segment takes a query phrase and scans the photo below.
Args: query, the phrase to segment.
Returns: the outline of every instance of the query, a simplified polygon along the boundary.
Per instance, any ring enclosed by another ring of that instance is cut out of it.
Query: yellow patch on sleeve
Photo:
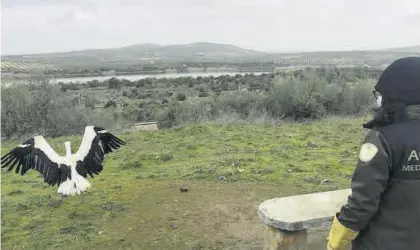
[[[359,159],[363,162],[368,162],[374,158],[378,151],[378,147],[371,143],[364,143],[361,148],[359,155]]]

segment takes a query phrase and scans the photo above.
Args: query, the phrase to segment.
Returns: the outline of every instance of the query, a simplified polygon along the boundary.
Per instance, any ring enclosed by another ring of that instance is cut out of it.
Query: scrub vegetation
[[[153,78],[142,79],[134,82],[112,78],[103,82],[93,81],[83,84],[70,83],[66,84],[52,85],[44,81],[25,84],[2,86],[1,132],[3,137],[11,138],[24,137],[36,133],[53,137],[77,134],[88,124],[97,124],[114,131],[119,131],[131,126],[134,122],[151,121],[158,121],[160,128],[171,128],[191,124],[199,124],[203,122],[228,123],[275,123],[280,120],[291,120],[295,121],[324,119],[329,116],[365,115],[375,103],[372,88],[381,71],[367,68],[322,68],[320,69],[306,69],[258,75],[251,74],[230,76],[208,77],[183,77],[174,79],[166,78],[161,79]]]

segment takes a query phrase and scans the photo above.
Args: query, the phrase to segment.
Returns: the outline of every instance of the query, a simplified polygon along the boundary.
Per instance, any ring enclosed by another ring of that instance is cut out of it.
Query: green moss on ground
[[[2,248],[7,249],[116,249],[121,248],[144,249],[223,249],[240,245],[259,247],[262,241],[262,226],[256,214],[258,204],[268,198],[301,193],[348,188],[363,135],[361,124],[367,119],[343,119],[339,118],[302,124],[292,123],[283,123],[275,125],[222,125],[206,124],[153,132],[138,132],[118,135],[127,142],[126,146],[106,157],[104,170],[98,177],[89,180],[93,185],[84,196],[73,197],[63,200],[56,193],[57,188],[48,187],[34,170],[24,176],[2,170]],[[72,150],[76,152],[82,136],[47,139],[55,150],[63,155],[65,139],[72,141]],[[2,155],[21,142],[4,142],[1,150]],[[191,190],[187,193],[180,193],[178,185],[186,185]]]

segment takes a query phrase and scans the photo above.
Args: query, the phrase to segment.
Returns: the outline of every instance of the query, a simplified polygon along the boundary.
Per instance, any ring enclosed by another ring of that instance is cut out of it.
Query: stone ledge
[[[331,222],[334,216],[347,201],[348,197],[351,193],[351,189],[343,189],[345,190],[340,190],[307,194],[270,199],[261,203],[258,209],[258,214],[263,223],[272,227],[286,231],[296,231],[321,227]]]

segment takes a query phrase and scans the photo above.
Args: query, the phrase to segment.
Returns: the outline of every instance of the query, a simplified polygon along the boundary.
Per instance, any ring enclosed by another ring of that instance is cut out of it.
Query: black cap
[[[376,83],[375,88],[383,97],[383,104],[386,105],[387,103],[398,102],[404,103],[406,105],[420,104],[420,57],[405,57],[397,60],[390,64],[382,73],[377,84]]]

